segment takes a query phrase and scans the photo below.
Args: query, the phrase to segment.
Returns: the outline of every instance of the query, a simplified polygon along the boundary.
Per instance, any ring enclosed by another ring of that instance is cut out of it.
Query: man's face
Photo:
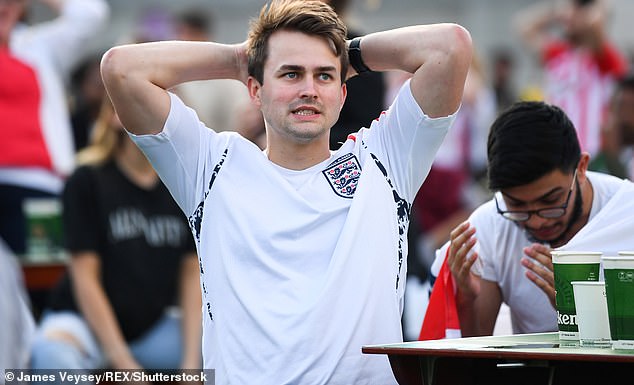
[[[534,240],[557,245],[563,241],[567,241],[571,237],[570,230],[581,216],[582,204],[578,180],[573,183],[574,173],[563,173],[559,170],[555,170],[531,183],[524,185],[502,190],[507,211],[528,211],[559,207],[565,206],[568,198],[567,207],[563,216],[556,218],[544,218],[533,212],[525,222],[517,222],[519,226],[525,229]],[[572,186],[572,191],[568,197]]]
[[[0,43],[4,43],[8,42],[8,38],[13,28],[20,18],[23,13],[26,4],[26,0],[0,0]]]
[[[597,32],[597,29],[602,28],[604,21],[604,11],[600,4],[596,1],[583,5],[580,4],[576,1],[569,0],[563,13],[564,21],[564,26],[565,32],[569,40],[575,44],[583,44],[589,42]]]
[[[308,143],[317,138],[323,138],[327,141],[329,130],[337,120],[346,97],[346,86],[342,84],[340,75],[341,67],[340,61],[333,48],[326,40],[298,32],[281,30],[271,35],[268,44],[268,57],[264,66],[263,85],[251,78],[249,85],[251,95],[262,111],[265,120],[269,141],[290,141],[296,143]]]

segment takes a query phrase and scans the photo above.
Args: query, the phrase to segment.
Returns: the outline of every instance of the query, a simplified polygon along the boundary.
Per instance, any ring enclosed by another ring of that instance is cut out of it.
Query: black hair
[[[491,126],[487,144],[488,166],[488,181],[489,187],[492,191],[524,185],[530,183],[555,170],[559,170],[567,173],[573,171],[580,159],[581,153],[576,131],[572,123],[567,116],[559,107],[542,102],[530,101],[516,103],[500,114]]]
[[[627,89],[630,90],[634,89],[634,72],[630,72],[618,79],[616,87],[617,90]]]

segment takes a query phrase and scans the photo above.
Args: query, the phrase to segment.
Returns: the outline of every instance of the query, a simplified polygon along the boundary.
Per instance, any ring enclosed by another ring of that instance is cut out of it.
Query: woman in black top
[[[200,314],[201,306],[198,267],[193,238],[184,215],[143,154],[127,136],[110,102],[106,99],[94,129],[92,145],[78,153],[79,167],[67,181],[63,195],[63,219],[65,246],[71,256],[68,274],[53,293],[49,309],[45,312],[36,337],[32,358],[32,368],[96,369],[107,367],[115,369],[154,369],[199,368],[201,364],[200,341]]]

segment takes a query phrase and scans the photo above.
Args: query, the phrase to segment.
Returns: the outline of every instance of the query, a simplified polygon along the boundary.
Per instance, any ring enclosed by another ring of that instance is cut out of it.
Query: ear
[[[261,104],[260,91],[262,86],[258,80],[251,76],[249,76],[247,80],[247,86],[249,95],[252,101],[260,108]]]
[[[580,179],[585,180],[586,178],[586,174],[590,160],[590,154],[586,152],[582,152],[581,155],[577,168],[577,178]]]
[[[339,110],[341,111],[345,102],[347,95],[347,86],[345,82],[342,84],[341,91],[341,103],[340,108]]]

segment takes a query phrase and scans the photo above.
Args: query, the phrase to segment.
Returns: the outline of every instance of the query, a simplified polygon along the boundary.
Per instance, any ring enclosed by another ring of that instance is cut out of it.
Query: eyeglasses
[[[505,218],[517,222],[525,222],[534,214],[542,218],[549,219],[554,219],[562,217],[565,213],[569,203],[576,181],[577,170],[575,170],[573,177],[572,183],[565,202],[564,205],[557,207],[544,208],[536,210],[518,211],[502,211],[500,208],[496,197],[494,195],[494,199],[496,204],[497,212]]]

